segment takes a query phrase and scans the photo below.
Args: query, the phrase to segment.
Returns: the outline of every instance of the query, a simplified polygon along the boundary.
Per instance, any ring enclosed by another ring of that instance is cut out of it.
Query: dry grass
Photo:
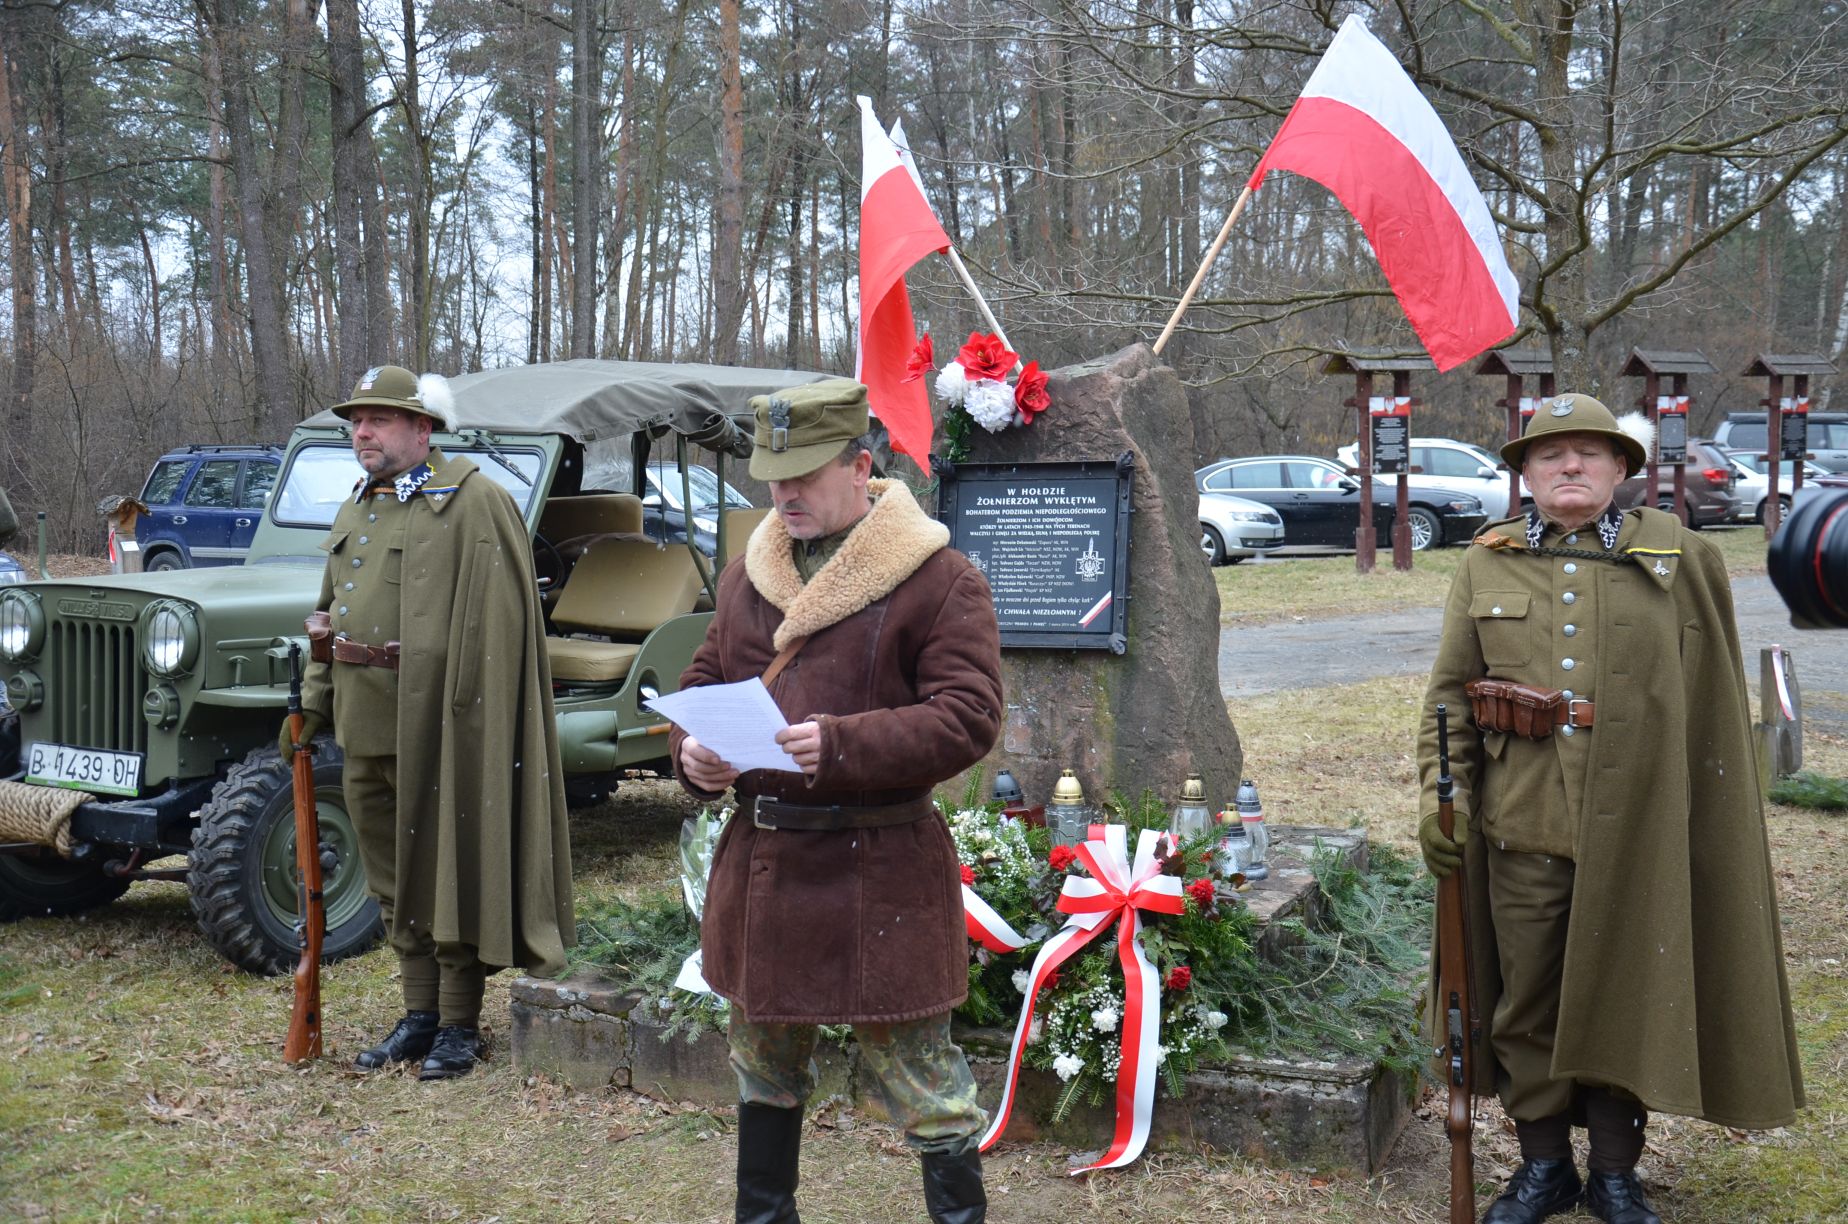
[[[1220,567],[1213,572],[1220,596],[1222,624],[1255,623],[1288,618],[1368,613],[1441,606],[1464,550],[1453,547],[1416,554],[1411,572],[1393,570],[1390,550],[1381,550],[1373,574],[1357,574],[1353,555],[1291,557],[1280,561]],[[1761,527],[1743,526],[1706,530],[1701,535],[1719,547],[1733,576],[1764,572],[1765,543]]]
[[[494,983],[486,1023],[495,1039],[490,1061],[475,1076],[444,1085],[348,1073],[343,1065],[397,1014],[390,959],[379,952],[329,969],[325,987],[328,1058],[300,1069],[278,1059],[290,987],[230,971],[196,935],[179,885],[145,885],[84,920],[29,920],[0,930],[0,1218],[19,1219],[721,1221],[730,1219],[731,1120],[614,1091],[576,1092],[512,1071],[505,989]],[[1667,1218],[1686,1224],[1828,1220],[1848,1215],[1848,1182],[1838,1170],[1848,1109],[1848,985],[1840,949],[1841,898],[1848,894],[1848,821],[1820,813],[1774,808],[1769,817],[1813,1105],[1790,1131],[1750,1137],[1667,1118],[1654,1125],[1644,1167]],[[1005,1145],[989,1162],[993,1221],[1146,1221],[1231,1217],[1256,1222],[1443,1221],[1446,1169],[1440,1122],[1428,1104],[1410,1122],[1384,1171],[1370,1180],[1271,1170],[1234,1156],[1156,1154],[1121,1172],[1077,1181],[1064,1175],[1065,1151],[1047,1144]],[[1243,701],[1232,710],[1273,820],[1366,825],[1377,839],[1412,845],[1411,730],[1422,682],[1409,678]],[[805,1136],[803,1217],[817,1224],[920,1218],[915,1165],[885,1128],[834,1116]],[[636,785],[575,824],[576,877],[585,899],[667,887],[682,799],[670,785]],[[1478,1175],[1485,1188],[1513,1167],[1516,1149],[1491,1106],[1478,1130]],[[1808,754],[1815,769],[1848,774],[1848,741],[1812,737]]]

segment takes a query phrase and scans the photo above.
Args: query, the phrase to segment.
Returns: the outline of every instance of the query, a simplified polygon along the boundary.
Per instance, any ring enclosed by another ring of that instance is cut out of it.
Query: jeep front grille
[[[148,726],[142,714],[142,701],[149,685],[140,665],[138,642],[133,624],[80,620],[58,620],[51,625],[47,672],[57,677],[52,734],[57,742],[83,747],[140,752],[147,751]]]

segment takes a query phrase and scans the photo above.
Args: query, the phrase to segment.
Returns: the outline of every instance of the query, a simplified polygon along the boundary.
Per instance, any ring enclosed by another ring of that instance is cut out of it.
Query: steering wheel
[[[541,591],[555,591],[563,585],[569,569],[557,547],[541,533],[535,532],[533,539],[535,563],[535,575]]]

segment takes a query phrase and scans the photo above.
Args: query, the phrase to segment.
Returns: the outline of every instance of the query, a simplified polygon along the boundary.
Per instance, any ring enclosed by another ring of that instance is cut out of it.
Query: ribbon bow
[[[1161,979],[1139,944],[1143,910],[1176,915],[1184,912],[1180,878],[1162,873],[1158,848],[1165,835],[1150,829],[1140,831],[1133,869],[1128,858],[1125,825],[1092,825],[1076,853],[1091,877],[1067,876],[1057,908],[1069,915],[1064,927],[1043,945],[1035,960],[1012,1047],[1002,1100],[980,1146],[985,1151],[996,1142],[1007,1126],[1033,1014],[1043,985],[1059,967],[1114,924],[1125,985],[1125,1013],[1120,1033],[1121,1053],[1115,1092],[1115,1130],[1111,1144],[1097,1162],[1070,1170],[1074,1174],[1133,1163],[1145,1146],[1151,1123],[1158,1059]]]

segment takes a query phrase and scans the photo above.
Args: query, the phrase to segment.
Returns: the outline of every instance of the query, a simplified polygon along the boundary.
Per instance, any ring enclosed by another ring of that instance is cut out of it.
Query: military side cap
[[[754,446],[749,467],[750,476],[761,481],[797,480],[840,456],[852,440],[868,432],[870,424],[866,387],[851,379],[833,379],[790,388],[772,395],[751,398],[755,421]]]
[[[454,398],[446,379],[436,374],[415,375],[410,370],[393,365],[368,368],[359,379],[350,398],[333,406],[332,411],[343,419],[349,419],[353,409],[363,406],[387,407],[431,417],[440,428],[453,431],[458,423],[454,407]]]
[[[1509,441],[1502,446],[1500,454],[1511,469],[1518,470],[1522,465],[1527,448],[1534,442],[1549,435],[1582,433],[1607,437],[1617,444],[1627,461],[1627,475],[1633,475],[1644,467],[1648,460],[1648,442],[1644,439],[1653,434],[1653,429],[1640,414],[1627,414],[1621,423],[1603,403],[1591,396],[1579,393],[1566,393],[1541,399],[1521,438]]]

